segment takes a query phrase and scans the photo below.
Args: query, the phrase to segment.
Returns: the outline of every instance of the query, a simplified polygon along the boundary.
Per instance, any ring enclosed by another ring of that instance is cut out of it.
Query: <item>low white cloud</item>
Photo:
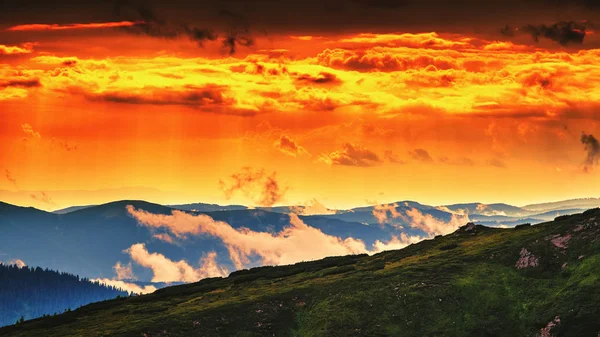
[[[392,250],[396,250],[404,248],[412,244],[417,243],[427,238],[426,237],[416,236],[410,236],[405,233],[402,233],[398,236],[394,236],[391,240],[387,242],[383,242],[379,240],[375,241],[373,245],[373,253],[376,253],[384,251]]]
[[[429,214],[425,214],[415,208],[406,210],[405,220],[409,223],[411,228],[419,229],[426,233],[428,236],[445,235],[453,232],[470,221],[467,215],[452,214],[450,220],[446,222],[438,219]]]
[[[146,268],[150,268],[153,272],[152,282],[195,282],[201,279],[209,277],[215,277],[219,276],[224,277],[228,275],[228,270],[216,263],[217,254],[214,252],[207,253],[200,261],[200,267],[196,268],[192,267],[186,260],[173,261],[159,253],[150,253],[142,243],[138,243],[133,245],[125,251],[131,258],[134,262]]]
[[[174,210],[171,215],[154,214],[128,206],[128,211],[140,224],[152,228],[165,228],[181,239],[191,235],[207,234],[220,239],[228,250],[231,261],[239,269],[249,265],[252,257],[259,257],[262,265],[282,265],[319,259],[329,256],[339,256],[364,253],[372,254],[391,249],[399,249],[435,235],[448,233],[465,224],[464,219],[459,216],[453,217],[450,222],[444,222],[436,219],[429,215],[424,215],[416,209],[410,209],[404,217],[411,223],[411,227],[421,229],[427,235],[421,236],[411,236],[403,233],[386,242],[379,240],[370,248],[361,240],[350,237],[345,239],[327,234],[316,228],[307,225],[295,214],[290,214],[290,225],[278,233],[258,232],[245,228],[234,228],[226,222],[215,220],[204,214],[196,215]],[[191,280],[197,277],[194,269],[184,261],[174,262],[157,253],[149,254],[141,243],[131,247],[128,252],[136,262],[143,266],[154,269],[154,280]]]
[[[27,266],[22,260],[18,259],[13,259],[6,262],[0,261],[0,264],[11,265],[15,265],[19,268],[23,268],[23,267]]]
[[[137,294],[146,294],[151,293],[157,290],[156,286],[150,285],[140,286],[136,284],[119,280],[113,280],[105,278],[97,278],[95,279],[91,279],[91,281],[100,283],[108,286],[112,286],[119,289]]]
[[[114,270],[117,276],[116,275],[117,280],[137,280],[137,279],[132,270],[132,268],[131,263],[124,265],[123,266],[119,260],[113,267]]]
[[[336,210],[328,208],[317,200],[313,198],[301,205],[296,206],[292,208],[292,212],[299,215],[319,215],[336,214],[337,212]]]
[[[379,224],[384,224],[392,219],[401,217],[401,213],[397,211],[398,204],[377,204],[373,207],[372,214],[377,220]],[[389,217],[388,215],[389,212]]]

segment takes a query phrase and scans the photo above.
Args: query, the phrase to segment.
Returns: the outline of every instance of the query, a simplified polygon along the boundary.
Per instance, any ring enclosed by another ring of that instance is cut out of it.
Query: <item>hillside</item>
[[[532,226],[525,225],[510,229],[489,228],[471,224],[465,225],[452,234],[421,242],[400,250],[370,255],[339,257],[281,267],[265,267],[232,273],[228,278],[205,279],[196,283],[161,289],[152,294],[97,303],[58,316],[35,320],[16,326],[0,329],[0,334],[10,336],[173,336],[426,336],[542,336],[597,337],[600,329],[600,208],[571,216],[561,216],[554,221]]]
[[[107,286],[70,274],[39,268],[22,267],[0,264],[0,326],[14,324],[19,318],[30,319],[62,312],[69,309],[74,309],[90,303],[114,298],[118,296],[129,296],[127,292]]]

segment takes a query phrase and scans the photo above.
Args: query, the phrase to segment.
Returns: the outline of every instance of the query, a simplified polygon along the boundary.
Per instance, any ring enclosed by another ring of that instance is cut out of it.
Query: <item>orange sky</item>
[[[589,29],[583,45],[561,45],[543,38],[537,43],[528,36],[490,36],[426,31],[407,33],[403,31],[256,35],[251,46],[238,45],[233,55],[218,39],[207,39],[202,47],[184,36],[166,39],[136,34],[117,28],[140,25],[138,20],[72,23],[25,22],[0,28],[0,173],[0,200],[48,209],[126,198],[140,198],[164,203],[201,202],[261,205],[302,203],[315,198],[330,207],[352,207],[373,199],[380,202],[410,199],[437,204],[472,201],[489,202],[499,201],[517,204],[596,195],[600,187],[597,163],[598,149],[582,143],[582,133],[599,136],[600,50],[592,48],[600,39]]]

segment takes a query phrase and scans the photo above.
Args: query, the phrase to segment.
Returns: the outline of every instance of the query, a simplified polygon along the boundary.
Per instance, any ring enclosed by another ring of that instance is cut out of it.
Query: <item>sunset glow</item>
[[[499,23],[484,32],[410,31],[395,28],[315,33],[311,30],[254,32],[251,41],[241,33],[200,29],[168,20],[151,22],[145,15],[111,21],[91,20],[87,23],[10,22],[0,33],[0,173],[0,200],[46,209],[132,198],[168,203],[204,201],[258,205],[299,204],[315,199],[330,207],[348,207],[365,204],[367,200],[388,201],[411,199],[434,203],[478,201],[523,203],[594,195],[599,191],[597,142],[600,94],[600,49],[596,49],[598,35],[573,24],[575,41],[546,38],[551,23],[523,36],[516,21],[501,34]],[[246,184],[244,188],[266,194],[264,199],[253,193],[225,193],[222,183],[238,173],[252,181],[253,177],[244,167],[261,173],[261,183]],[[586,37],[579,45],[577,31]]]

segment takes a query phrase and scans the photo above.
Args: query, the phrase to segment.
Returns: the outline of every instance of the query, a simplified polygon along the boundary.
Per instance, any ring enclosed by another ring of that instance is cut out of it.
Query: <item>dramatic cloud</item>
[[[129,27],[144,24],[144,21],[129,22],[131,21],[124,21],[120,22],[115,22],[93,23],[79,23],[60,25],[62,24],[29,24],[13,26],[5,30],[9,31],[23,31],[58,30],[87,29],[110,28],[125,27]]]
[[[9,46],[0,44],[0,55],[13,55],[24,54],[28,54],[32,53],[35,44],[31,43],[25,43],[20,46]]]
[[[387,222],[391,219],[397,218],[401,217],[401,213],[397,211],[398,204],[378,204],[373,207],[372,214],[377,220],[379,224],[383,224]],[[387,216],[389,212],[389,217]]]
[[[433,162],[433,158],[430,156],[429,152],[424,149],[417,148],[409,152],[409,155],[414,159],[418,161],[425,162]]]
[[[276,172],[271,173],[270,175],[266,173],[264,169],[259,169],[255,170],[250,167],[243,167],[240,172],[235,173],[230,176],[229,183],[222,180],[219,181],[219,185],[226,198],[230,199],[237,191],[241,191],[245,196],[253,200],[253,202],[260,206],[272,206],[282,200],[287,191],[287,187],[281,187],[276,178]]]
[[[586,35],[586,27],[583,22],[565,21],[561,21],[550,26],[542,25],[527,25],[517,29],[513,29],[507,25],[501,29],[501,34],[508,36],[512,36],[518,33],[527,34],[531,35],[536,42],[538,42],[540,38],[545,38],[559,43],[564,46],[571,44],[582,44]]]
[[[126,265],[122,265],[121,262],[117,262],[113,267],[114,271],[115,271],[117,280],[137,280],[137,279],[132,270],[132,268],[131,263],[130,263]]]
[[[165,107],[180,106],[205,112],[253,117],[271,113],[283,122],[297,117],[293,113],[329,112],[306,123],[294,123],[300,127],[321,123],[330,123],[332,117],[341,115],[363,117],[372,113],[382,117],[417,116],[461,117],[470,122],[472,116],[550,120],[562,118],[593,118],[592,109],[575,109],[579,105],[598,101],[599,97],[591,83],[600,73],[595,65],[598,56],[596,49],[576,52],[555,52],[507,43],[492,42],[473,39],[465,47],[464,37],[435,37],[435,48],[392,46],[386,44],[393,37],[383,34],[368,38],[376,42],[362,47],[352,47],[353,42],[340,42],[357,37],[361,42],[368,37],[358,35],[326,41],[333,46],[311,56],[289,58],[252,53],[243,59],[160,56],[148,58],[127,56],[82,59],[76,57],[36,56],[20,71],[0,69],[0,82],[10,86],[11,92],[0,93],[0,98],[25,98],[33,95],[53,100],[57,95],[82,96],[99,105],[104,102]],[[425,41],[433,37],[416,35],[412,40]],[[341,82],[331,85],[333,77],[325,74],[333,75]]]
[[[119,280],[113,280],[105,278],[95,278],[90,281],[101,283],[108,286],[112,286],[131,293],[138,294],[147,294],[152,293],[158,289],[155,286],[151,285],[140,286],[136,284],[123,281]]]
[[[330,165],[359,166],[364,167],[376,165],[382,161],[376,153],[358,145],[356,145],[349,143],[345,143],[342,150],[338,150],[333,152],[328,155],[322,155],[320,160]]]
[[[600,145],[598,140],[591,134],[582,133],[581,138],[581,142],[584,146],[585,151],[587,152],[587,156],[584,163],[584,171],[587,172],[591,171],[598,162],[600,158]]]
[[[308,154],[305,148],[298,144],[291,138],[285,135],[281,135],[279,139],[274,143],[274,147],[280,151],[290,156],[295,157],[304,154]]]
[[[210,252],[200,260],[200,268],[195,268],[189,264],[185,260],[173,261],[159,253],[149,253],[144,244],[139,243],[133,245],[124,252],[129,254],[134,262],[144,267],[152,269],[153,273],[152,282],[196,282],[201,279],[211,277],[224,277],[228,275],[228,271],[216,263],[216,252]]]

